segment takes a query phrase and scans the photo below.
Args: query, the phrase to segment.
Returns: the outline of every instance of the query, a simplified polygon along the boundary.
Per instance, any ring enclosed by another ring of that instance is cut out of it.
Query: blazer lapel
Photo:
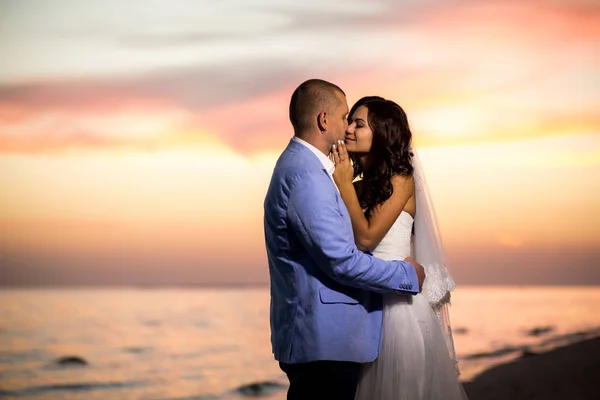
[[[308,163],[322,170],[329,178],[329,173],[323,166],[323,165],[316,155],[309,149],[305,146],[291,139],[285,151],[288,151],[300,157]]]

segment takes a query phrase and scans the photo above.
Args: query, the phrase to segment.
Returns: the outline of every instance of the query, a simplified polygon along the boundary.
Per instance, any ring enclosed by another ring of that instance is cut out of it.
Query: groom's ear
[[[323,132],[327,130],[327,113],[328,112],[324,111],[320,113],[319,113],[317,117],[317,124],[320,131]]]

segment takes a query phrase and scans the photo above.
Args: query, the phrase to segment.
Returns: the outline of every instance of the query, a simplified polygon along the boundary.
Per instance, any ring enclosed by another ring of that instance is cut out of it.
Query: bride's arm
[[[407,177],[398,175],[392,177],[391,181],[393,188],[393,193],[384,203],[376,207],[371,213],[368,220],[365,216],[361,208],[356,191],[352,182],[353,178],[353,169],[348,158],[344,143],[339,145],[333,152],[336,168],[333,175],[341,196],[349,212],[351,219],[355,241],[359,250],[368,251],[374,248],[387,233],[414,194],[414,184],[412,176]]]

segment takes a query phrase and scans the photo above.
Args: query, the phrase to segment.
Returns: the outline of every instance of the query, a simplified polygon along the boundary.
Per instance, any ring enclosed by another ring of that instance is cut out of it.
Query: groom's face
[[[344,140],[345,134],[348,127],[348,115],[349,109],[346,98],[342,93],[338,93],[338,101],[336,106],[332,108],[330,116],[328,123],[328,130],[330,134],[330,139],[332,143],[336,142],[339,140]]]

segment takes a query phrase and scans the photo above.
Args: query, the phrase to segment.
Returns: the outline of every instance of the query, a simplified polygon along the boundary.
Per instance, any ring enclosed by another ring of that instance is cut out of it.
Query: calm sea
[[[116,399],[225,399],[242,398],[255,389],[272,399],[284,399],[286,381],[270,352],[268,314],[269,296],[267,288],[238,289],[116,289],[0,290],[0,398],[19,399],[111,400]],[[463,380],[468,380],[484,369],[521,355],[524,350],[538,351],[600,334],[600,287],[498,287],[464,286],[454,292],[451,314]],[[81,357],[88,365],[58,365],[57,360],[66,356]],[[267,383],[247,388],[250,383]]]

